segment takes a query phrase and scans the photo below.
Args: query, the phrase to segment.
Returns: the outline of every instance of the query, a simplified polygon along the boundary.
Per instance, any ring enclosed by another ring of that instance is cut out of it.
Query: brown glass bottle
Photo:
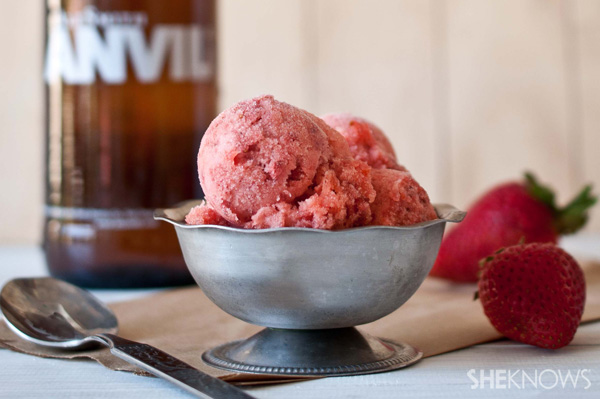
[[[146,287],[184,284],[193,282],[183,261],[173,226],[153,221],[153,208],[171,206],[183,200],[201,197],[196,171],[196,156],[202,134],[215,115],[216,107],[215,60],[215,0],[47,0],[46,54],[44,70],[46,85],[47,133],[47,164],[46,219],[44,230],[44,249],[49,269],[52,275],[85,287]]]

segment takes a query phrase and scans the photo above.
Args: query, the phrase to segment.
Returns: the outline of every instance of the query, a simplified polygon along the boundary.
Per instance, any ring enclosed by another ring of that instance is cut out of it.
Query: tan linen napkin
[[[197,287],[172,290],[135,300],[110,305],[118,317],[120,328],[119,334],[125,338],[150,344],[159,348],[206,372],[237,384],[260,384],[281,382],[291,379],[266,375],[234,374],[205,365],[201,359],[202,352],[224,342],[248,337],[262,328],[240,321],[220,310]],[[500,334],[492,327],[483,312],[480,302],[472,300],[476,286],[472,284],[458,285],[435,279],[428,278],[413,297],[397,311],[375,322],[359,327],[360,330],[376,336],[408,343],[423,350],[425,357],[435,355],[501,338]],[[141,370],[115,357],[106,349],[76,352],[69,352],[41,347],[27,342],[14,335],[4,323],[0,323],[0,347],[38,356],[69,359],[85,357],[93,359],[113,370],[124,370],[144,374]],[[580,262],[586,274],[587,298],[583,321],[600,320],[600,262]]]

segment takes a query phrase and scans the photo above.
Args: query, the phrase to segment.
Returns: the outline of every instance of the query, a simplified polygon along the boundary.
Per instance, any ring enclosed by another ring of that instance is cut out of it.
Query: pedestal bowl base
[[[296,376],[347,376],[382,372],[402,368],[417,362],[422,356],[422,352],[407,344],[394,342],[370,336],[352,327],[338,329],[316,330],[294,330],[266,328],[248,339],[230,342],[206,351],[201,358],[209,365],[234,372]]]

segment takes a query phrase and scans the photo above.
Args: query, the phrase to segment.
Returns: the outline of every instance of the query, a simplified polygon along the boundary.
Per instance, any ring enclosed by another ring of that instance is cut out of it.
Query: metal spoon
[[[118,357],[174,384],[197,396],[204,398],[253,398],[241,390],[223,381],[208,375],[172,356],[149,345],[128,340],[117,336],[117,320],[113,312],[90,293],[63,281],[51,278],[23,278],[9,281],[3,288],[0,294],[0,308],[9,327],[22,338],[43,346],[72,349],[82,349],[100,343],[110,348],[111,353]]]

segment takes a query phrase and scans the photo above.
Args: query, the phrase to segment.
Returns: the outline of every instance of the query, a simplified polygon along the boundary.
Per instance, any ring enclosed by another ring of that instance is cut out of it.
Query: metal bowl
[[[251,230],[211,225],[187,225],[183,220],[190,209],[202,201],[188,201],[175,208],[157,210],[154,215],[155,219],[167,221],[175,226],[185,261],[194,278],[205,294],[224,311],[244,321],[261,326],[286,329],[327,329],[348,327],[369,323],[385,316],[398,308],[410,298],[422,283],[432,267],[438,252],[446,222],[460,222],[466,214],[449,205],[435,205],[438,219],[406,227],[371,226],[332,231],[304,228],[279,228]]]

